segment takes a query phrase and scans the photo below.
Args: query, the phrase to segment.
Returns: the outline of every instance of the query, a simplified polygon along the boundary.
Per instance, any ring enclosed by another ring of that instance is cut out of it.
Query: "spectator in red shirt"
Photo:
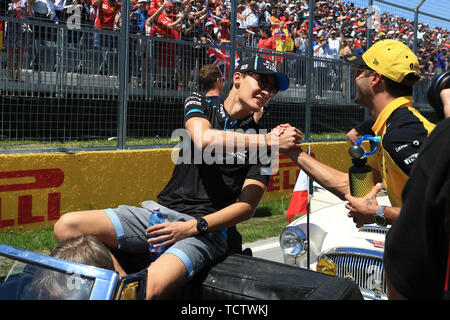
[[[120,13],[121,7],[115,0],[95,0],[92,4],[95,10],[95,14],[94,27],[101,30],[114,30],[114,25],[120,17]],[[113,40],[105,38],[108,36],[97,33],[94,33],[94,47],[112,47]],[[106,40],[111,40],[107,42]]]
[[[4,49],[3,48],[3,31],[4,33],[3,25],[3,21],[0,20],[0,50]]]
[[[95,15],[94,26],[96,29],[109,30],[114,30],[114,24],[120,13],[121,7],[115,0],[96,0],[92,3],[95,9]]]
[[[181,27],[184,15],[180,10],[181,6],[177,5],[182,1],[176,0],[177,4],[176,5],[169,2],[163,11],[159,16],[157,22],[161,32],[165,38],[179,40],[180,36]]]
[[[150,1],[150,5],[148,9],[149,10],[150,10],[154,9],[155,11],[160,8],[165,1],[161,0],[152,0]]]
[[[158,24],[158,20],[160,15],[169,2],[166,0],[163,4],[158,7],[150,5],[150,8],[148,12],[148,17],[145,23],[145,35],[153,37],[162,37],[162,32]],[[147,64],[145,54],[144,59],[142,67],[142,87],[145,88],[146,86],[146,68]],[[160,54],[157,49],[155,53],[154,59],[159,62],[159,56],[156,54]],[[153,4],[155,1],[150,2]]]
[[[120,17],[121,6],[114,0],[96,0],[91,4],[93,5],[95,18],[94,23],[94,28],[101,30],[114,30],[114,26],[118,21]],[[113,36],[96,32],[94,32],[93,41],[94,49],[101,53],[101,57],[95,54],[93,66],[98,66],[97,73],[102,73],[106,74],[109,69],[107,56],[109,49],[116,47],[115,40]]]
[[[181,12],[178,13],[182,6],[171,4],[173,3],[168,2],[163,11],[159,16],[157,22],[157,28],[162,37],[169,39],[180,40],[181,25],[185,15]],[[171,42],[161,42],[159,46],[159,58],[157,64],[159,68],[159,85],[167,88],[168,82],[171,78],[175,61],[175,44]],[[174,13],[176,20],[171,19]]]
[[[258,49],[263,52],[268,49],[271,50],[276,50],[276,43],[274,38],[271,33],[270,29],[271,28],[267,26],[263,26],[259,28],[260,30],[260,34],[261,38],[259,40],[257,45]],[[263,58],[267,60],[273,60],[273,56],[269,55],[264,55]]]
[[[219,36],[220,44],[222,45],[226,45],[230,43],[230,20],[228,19],[224,19],[219,22]]]
[[[150,8],[148,12],[148,17],[145,24],[145,35],[153,37],[162,36],[161,33],[160,28],[159,28],[157,23],[160,15],[163,11],[166,6],[169,2],[168,1],[164,1],[164,3],[157,8],[156,6],[150,6]],[[152,3],[153,5],[153,0]]]

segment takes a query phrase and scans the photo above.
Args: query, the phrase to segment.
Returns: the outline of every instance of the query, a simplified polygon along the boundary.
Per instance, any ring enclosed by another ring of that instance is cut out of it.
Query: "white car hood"
[[[313,212],[309,216],[309,229],[311,249],[311,264],[315,263],[318,255],[322,252],[327,251],[331,249],[344,247],[347,248],[355,248],[371,250],[382,252],[384,251],[384,244],[387,228],[380,227],[375,224],[366,225],[358,229],[352,219],[347,216],[349,210],[345,208],[346,200],[342,202]],[[290,224],[290,226],[297,226],[308,235],[307,224],[308,215],[304,215]],[[390,205],[387,195],[376,198],[379,204]]]

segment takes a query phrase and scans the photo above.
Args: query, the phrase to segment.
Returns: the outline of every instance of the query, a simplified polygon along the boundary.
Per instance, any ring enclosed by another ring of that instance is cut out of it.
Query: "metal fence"
[[[0,122],[0,153],[27,152],[41,152],[158,147],[174,144],[170,139],[172,131],[183,126],[183,102],[189,93],[198,89],[198,73],[201,66],[211,62],[208,51],[212,48],[229,54],[235,50],[240,60],[258,54],[274,61],[279,69],[289,76],[291,84],[289,89],[278,94],[269,104],[268,111],[261,124],[267,128],[288,122],[304,131],[307,140],[322,139],[336,139],[335,132],[342,134],[368,116],[364,109],[353,102],[355,86],[350,76],[350,67],[340,60],[322,59],[306,54],[271,51],[263,53],[256,48],[244,43],[234,42],[228,47],[213,47],[207,44],[142,36],[129,33],[127,28],[117,31],[103,31],[90,28],[70,29],[64,24],[57,24],[33,20],[27,22],[30,31],[16,33],[23,20],[3,15],[0,19],[5,22],[8,43],[20,43],[20,48],[3,50],[0,71]],[[425,112],[431,111],[425,98],[430,78],[425,78],[413,89],[417,108]],[[222,64],[223,72],[230,78],[235,66]]]

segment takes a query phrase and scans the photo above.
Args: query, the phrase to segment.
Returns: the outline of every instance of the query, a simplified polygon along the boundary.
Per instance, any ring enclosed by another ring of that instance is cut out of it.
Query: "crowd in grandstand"
[[[180,40],[226,45],[230,42],[231,1],[227,0],[130,0],[130,31],[136,34]],[[246,46],[258,47],[262,50],[274,50],[278,52],[306,52],[309,17],[308,0],[237,0],[237,34],[244,36]],[[368,9],[356,7],[352,2],[334,0],[316,1],[314,20],[314,56],[339,60],[345,53],[363,53],[367,46]],[[82,26],[92,26],[97,29],[116,30],[121,27],[121,2],[116,0],[52,0],[13,0],[8,7],[8,12],[20,18],[28,17],[61,23],[70,23],[80,21]],[[419,22],[417,36],[418,55],[423,73],[431,74],[448,69],[450,39],[448,30]],[[412,48],[414,39],[414,23],[408,19],[388,13],[382,13],[373,20],[372,44],[381,39],[391,38],[402,41]],[[5,34],[4,47],[23,47],[29,43],[19,35],[34,30],[27,30],[22,26],[15,26],[11,23]],[[93,44],[104,45],[100,34],[96,34]],[[74,6],[82,16],[80,20],[70,18],[74,13]]]

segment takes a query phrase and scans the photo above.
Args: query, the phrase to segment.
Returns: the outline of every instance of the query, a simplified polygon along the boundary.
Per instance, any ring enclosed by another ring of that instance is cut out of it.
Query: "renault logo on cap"
[[[378,63],[377,59],[374,59],[373,64],[378,65],[379,65],[379,61]]]

